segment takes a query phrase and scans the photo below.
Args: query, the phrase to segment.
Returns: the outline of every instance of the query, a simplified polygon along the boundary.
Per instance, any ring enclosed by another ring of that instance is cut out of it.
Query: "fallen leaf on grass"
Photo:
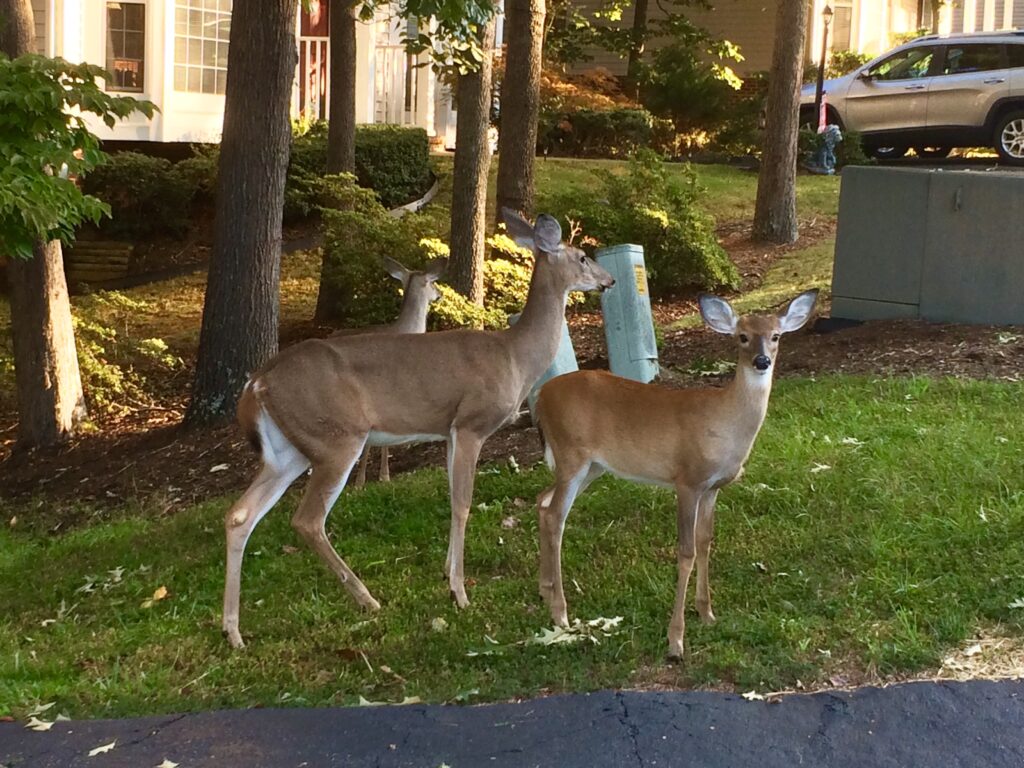
[[[225,471],[229,469],[229,464],[223,463],[225,464],[220,464],[212,466],[209,471],[211,473],[217,473]]]
[[[446,630],[448,626],[446,620],[440,617],[436,617],[431,622],[431,629],[435,632],[442,632]]]
[[[512,529],[516,528],[519,524],[519,519],[513,516],[508,516],[502,520],[501,527],[505,529]]]
[[[89,751],[88,754],[89,757],[93,757],[97,755],[109,752],[114,749],[116,744],[116,740],[115,740],[105,745],[99,746]]]
[[[371,707],[376,706],[401,706],[421,703],[421,700],[419,696],[406,697],[400,702],[375,701],[367,700],[361,694],[358,699],[358,706],[367,706]]]
[[[41,720],[35,716],[31,716],[25,727],[34,731],[41,732],[49,731],[52,727],[54,723]]]
[[[749,701],[764,701],[766,697],[752,690],[742,694],[742,698]]]
[[[841,444],[846,445],[850,445],[856,447],[862,446],[866,443],[854,437],[844,437],[840,442]]]
[[[820,463],[815,463],[813,467],[809,470],[812,474],[816,474],[833,468],[829,465]]]
[[[37,716],[43,713],[52,708],[55,704],[55,702],[51,702],[44,704],[40,704],[27,713],[31,717]]]
[[[964,650],[964,656],[971,657],[981,653],[982,651],[982,647],[980,643],[977,643],[970,646]]]
[[[1024,597],[1020,597],[1008,604],[1008,608],[1013,609],[1017,609],[1024,608]]]
[[[165,586],[161,586],[156,589],[151,597],[143,601],[141,605],[142,608],[150,608],[157,602],[166,599],[169,593]]]
[[[155,767],[157,768],[178,768],[179,764],[170,760],[165,758],[162,763]]]

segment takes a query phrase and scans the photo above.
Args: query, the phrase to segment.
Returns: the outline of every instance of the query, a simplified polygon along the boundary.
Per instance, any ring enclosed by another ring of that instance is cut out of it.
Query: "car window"
[[[874,66],[868,73],[875,79],[888,81],[920,78],[927,75],[935,52],[935,47],[920,46],[896,53]]]
[[[1024,44],[1008,44],[1007,47],[1008,67],[1024,67]]]
[[[949,75],[996,70],[1005,68],[1003,56],[1003,46],[999,44],[969,44],[965,45],[951,45],[947,47],[943,73]]]

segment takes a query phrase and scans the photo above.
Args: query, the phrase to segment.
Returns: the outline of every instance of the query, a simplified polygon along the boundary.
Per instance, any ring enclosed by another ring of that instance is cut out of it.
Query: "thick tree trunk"
[[[761,160],[753,226],[754,239],[778,243],[794,242],[798,236],[795,182],[798,146],[799,97],[804,59],[804,47],[809,5],[803,0],[779,0],[773,58],[769,81],[764,149]]]
[[[644,51],[647,35],[648,13],[648,0],[634,0],[634,15],[632,27],[632,37],[627,64],[627,78],[630,95],[635,99],[639,100],[639,74],[641,59]]]
[[[355,137],[356,129],[355,114],[357,53],[356,34],[356,5],[349,0],[341,0],[329,5],[330,43],[330,77],[327,169],[329,173],[355,173]],[[333,289],[333,284],[325,281],[327,256],[325,252],[322,263],[322,268],[314,319],[318,323],[326,323],[332,320],[340,301],[338,291]]]
[[[191,424],[218,421],[229,416],[249,375],[277,351],[278,337],[280,256],[283,196],[290,145],[289,107],[297,57],[295,34],[296,0],[252,0],[236,4],[232,15],[223,130],[218,175],[213,252],[210,265],[192,399],[186,421]]]
[[[500,221],[503,206],[532,217],[534,205],[534,161],[536,153],[543,38],[545,18],[545,0],[507,0],[505,6],[505,27],[508,41],[504,77],[501,88],[501,119],[498,149],[497,200],[496,220]]]
[[[481,31],[481,47],[485,53],[478,71],[458,77],[456,98],[457,104],[456,147],[454,158],[449,269],[447,274],[451,286],[478,305],[483,305],[483,270],[487,183],[491,154],[488,135],[491,102],[492,62],[495,22],[493,15]]]
[[[33,258],[27,261],[11,259],[8,268],[11,308],[11,321],[19,418],[19,444],[24,447],[51,446],[68,440],[86,414],[60,241],[44,242],[35,243]],[[12,58],[34,51],[34,24],[30,0],[0,0],[0,51]]]
[[[67,287],[63,266],[60,241],[36,242],[33,258],[29,260],[12,259],[8,266],[11,308],[11,319],[19,416],[18,442],[25,447],[50,446],[66,441],[86,415]]]

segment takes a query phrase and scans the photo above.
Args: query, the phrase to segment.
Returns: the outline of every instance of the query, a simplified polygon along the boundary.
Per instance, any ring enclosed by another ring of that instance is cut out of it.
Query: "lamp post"
[[[833,11],[827,3],[822,11],[823,26],[824,24],[821,54],[819,62],[815,95],[815,106],[814,119],[820,122],[821,107],[823,92],[823,85],[826,57],[827,53],[828,33],[830,23],[833,15]]]

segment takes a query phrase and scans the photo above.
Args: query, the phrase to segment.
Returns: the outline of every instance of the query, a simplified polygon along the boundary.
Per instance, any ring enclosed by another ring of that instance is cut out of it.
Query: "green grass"
[[[243,577],[242,630],[250,645],[242,652],[231,652],[219,632],[223,558],[222,515],[233,499],[214,501],[169,518],[138,517],[97,524],[55,538],[17,528],[0,530],[0,713],[22,716],[37,702],[57,701],[56,711],[87,717],[275,704],[352,704],[358,699],[495,700],[559,691],[660,683],[778,689],[845,671],[908,672],[937,663],[945,651],[981,627],[999,623],[1019,632],[1023,612],[1007,605],[1024,594],[1024,511],[1019,384],[925,379],[879,380],[838,378],[779,381],[766,424],[742,481],[721,494],[711,572],[717,625],[703,627],[690,609],[685,666],[665,665],[666,630],[675,588],[673,494],[614,480],[600,480],[578,503],[569,520],[563,561],[572,617],[624,616],[621,632],[593,647],[508,647],[499,655],[468,657],[491,637],[503,645],[523,640],[550,623],[536,593],[536,518],[530,501],[548,479],[547,469],[482,468],[466,544],[472,607],[457,613],[440,578],[449,527],[444,473],[428,469],[343,497],[329,521],[330,538],[384,606],[378,616],[363,616],[321,563],[299,545],[287,522],[297,496],[291,493],[252,535]],[[164,585],[170,597],[144,609],[143,600]],[[508,530],[500,522],[512,514],[521,524]],[[438,616],[449,624],[443,633],[430,628]],[[120,582],[108,573],[123,567]]]

